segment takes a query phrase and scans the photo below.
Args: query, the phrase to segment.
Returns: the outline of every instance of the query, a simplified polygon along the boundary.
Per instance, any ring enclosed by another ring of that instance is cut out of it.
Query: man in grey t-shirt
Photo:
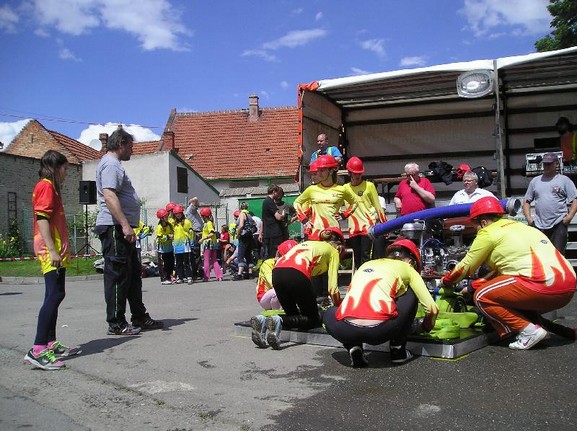
[[[120,127],[107,140],[107,152],[102,158],[96,170],[96,181],[99,211],[97,217],[95,230],[101,240],[104,263],[104,285],[108,331],[108,335],[137,335],[142,330],[163,328],[163,323],[150,318],[142,301],[141,265],[136,246],[136,235],[133,228],[140,226],[140,200],[120,161],[130,160],[133,146],[133,137]],[[127,299],[132,313],[132,325],[128,324],[125,317]]]
[[[557,172],[559,161],[557,155],[553,153],[544,153],[543,158],[543,174],[532,179],[524,198],[523,211],[529,225],[535,227],[543,232],[560,252],[564,255],[567,242],[568,232],[568,226],[577,211],[577,189],[569,178]],[[534,201],[535,211],[534,218],[531,212],[531,205]],[[566,208],[570,203],[570,209]]]

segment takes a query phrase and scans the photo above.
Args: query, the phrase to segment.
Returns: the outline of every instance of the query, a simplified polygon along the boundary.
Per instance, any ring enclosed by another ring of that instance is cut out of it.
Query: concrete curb
[[[42,276],[38,277],[20,277],[0,276],[0,283],[5,284],[23,285],[32,284],[44,284],[44,279]],[[89,274],[91,275],[77,276],[66,276],[66,281],[79,281],[100,280],[103,278],[103,274]]]

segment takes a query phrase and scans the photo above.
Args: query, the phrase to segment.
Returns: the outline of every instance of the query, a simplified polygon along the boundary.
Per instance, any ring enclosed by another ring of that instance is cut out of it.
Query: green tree
[[[552,17],[551,26],[553,30],[550,34],[539,40],[535,44],[537,51],[542,52],[577,46],[577,0],[550,0],[550,5],[547,7]]]

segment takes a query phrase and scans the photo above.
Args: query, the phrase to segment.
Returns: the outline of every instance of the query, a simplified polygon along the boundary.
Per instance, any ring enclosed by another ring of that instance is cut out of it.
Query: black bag
[[[488,187],[488,186],[492,185],[493,181],[493,179],[492,172],[487,169],[487,168],[483,166],[479,166],[472,169],[472,170],[478,177],[478,186],[482,188]]]
[[[428,166],[435,176],[437,177],[447,185],[452,184],[452,165],[443,161],[437,162],[431,162]]]
[[[244,223],[243,228],[239,234],[240,239],[245,239],[253,237],[257,232],[258,229],[254,220],[249,214],[246,214],[246,217]]]

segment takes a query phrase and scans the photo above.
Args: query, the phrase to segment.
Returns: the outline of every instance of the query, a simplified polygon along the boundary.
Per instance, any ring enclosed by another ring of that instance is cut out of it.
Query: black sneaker
[[[243,275],[237,273],[233,275],[232,279],[235,281],[243,280],[244,279]]]
[[[140,327],[136,327],[128,324],[124,324],[126,325],[111,327],[113,326],[109,326],[107,333],[108,335],[112,335],[131,336],[137,335],[141,332],[141,328]]]
[[[162,329],[164,325],[162,321],[158,321],[153,319],[149,316],[147,315],[143,320],[135,319],[132,320],[132,324],[133,326],[142,330],[151,330]]]
[[[361,346],[353,346],[349,351],[349,355],[351,359],[351,366],[354,368],[364,368],[368,366],[368,361]]]
[[[391,362],[395,364],[402,364],[408,361],[413,358],[413,354],[408,350],[406,350],[405,346],[396,346],[390,345],[390,354]]]

